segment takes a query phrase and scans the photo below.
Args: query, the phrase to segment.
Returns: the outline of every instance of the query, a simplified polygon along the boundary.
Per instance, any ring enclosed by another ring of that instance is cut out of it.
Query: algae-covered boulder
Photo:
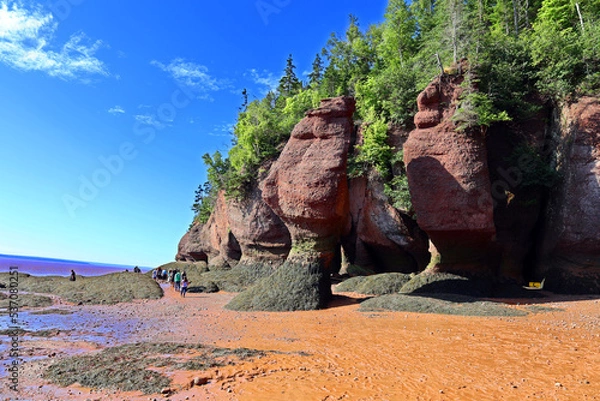
[[[485,278],[471,277],[467,277],[454,274],[429,271],[425,271],[415,276],[400,289],[400,293],[405,294],[457,294],[466,296],[483,297],[491,296],[493,292],[493,284],[492,280]]]
[[[225,270],[214,270],[204,273],[195,281],[190,284],[190,292],[215,292],[219,291],[232,292],[240,292],[245,290],[260,280],[271,275],[275,271],[273,266],[258,263],[253,265],[244,264],[238,265],[231,269]]]
[[[503,305],[498,303],[486,301],[471,297],[452,295],[439,296],[435,297],[429,296],[398,294],[390,294],[373,298],[366,301],[362,302],[359,310],[363,312],[386,311],[425,313],[450,315],[473,316],[519,317],[528,315],[528,312]]]
[[[73,303],[80,304],[113,304],[132,301],[136,299],[158,299],[162,297],[163,292],[159,285],[149,275],[130,272],[120,272],[97,276],[86,277],[77,275],[76,281],[70,281],[68,277],[54,276],[34,276],[23,273],[19,273],[19,291],[32,293],[53,294]],[[8,273],[0,273],[0,283],[8,283],[10,279]]]
[[[361,276],[353,277],[344,281],[336,286],[334,292],[354,292],[369,295],[381,295],[395,293],[399,292],[404,285],[411,280],[412,275],[400,273],[385,273],[369,276]]]
[[[270,276],[258,282],[253,286],[233,299],[226,307],[228,309],[242,311],[290,311],[319,309],[325,306],[329,297],[329,289],[322,286],[328,285],[328,280],[324,280],[324,270],[318,255],[309,260],[304,257],[300,260],[289,259]]]

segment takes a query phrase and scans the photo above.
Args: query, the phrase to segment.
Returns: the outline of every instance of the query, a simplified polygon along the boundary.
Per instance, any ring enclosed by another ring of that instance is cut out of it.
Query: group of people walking
[[[181,296],[185,298],[190,282],[189,282],[185,271],[181,272],[177,269],[173,270],[161,270],[158,268],[152,271],[152,276],[155,281],[162,280],[166,280],[171,286],[174,290],[179,292]]]

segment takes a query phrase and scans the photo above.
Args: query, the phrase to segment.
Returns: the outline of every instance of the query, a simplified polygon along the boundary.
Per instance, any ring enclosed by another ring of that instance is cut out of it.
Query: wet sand
[[[22,344],[25,361],[20,377],[20,400],[128,400],[132,401],[165,400],[476,400],[600,400],[600,299],[550,298],[536,304],[549,310],[522,317],[469,317],[397,312],[358,312],[358,294],[344,294],[328,310],[287,313],[244,313],[228,311],[222,308],[235,294],[189,294],[184,300],[167,287],[163,299],[114,305],[77,306],[61,304],[52,307],[73,311],[72,315],[64,315],[62,325],[73,324],[69,331],[49,338],[24,336]],[[61,389],[40,378],[41,371],[59,359],[71,355],[96,352],[102,348],[136,341],[201,343],[231,348],[242,347],[271,351],[265,357],[222,368],[214,368],[201,372],[166,372],[173,380],[174,395],[167,396],[88,389],[76,385]],[[2,399],[17,400],[6,386],[6,377],[2,377]],[[189,387],[194,376],[207,379],[207,385]],[[36,330],[52,324],[51,320],[45,323],[36,323]]]

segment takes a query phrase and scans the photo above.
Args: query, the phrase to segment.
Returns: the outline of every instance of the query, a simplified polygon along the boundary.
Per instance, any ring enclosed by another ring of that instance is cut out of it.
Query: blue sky
[[[281,76],[288,53],[293,55],[299,76],[310,68],[315,55],[325,44],[331,32],[344,33],[350,12],[358,16],[362,28],[382,20],[387,1],[246,0],[221,2],[193,0],[158,1],[86,0],[22,1],[0,0],[0,253],[63,258],[98,262],[153,266],[173,260],[179,240],[194,216],[190,209],[196,187],[206,179],[201,155],[217,150],[226,151],[231,143],[230,132],[242,100],[241,89],[247,88],[251,99],[262,96]]]

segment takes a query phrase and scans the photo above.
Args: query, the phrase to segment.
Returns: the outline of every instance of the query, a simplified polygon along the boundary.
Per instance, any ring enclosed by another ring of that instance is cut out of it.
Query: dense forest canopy
[[[277,91],[268,93],[264,98],[248,102],[246,91],[234,130],[233,144],[226,158],[219,152],[204,155],[209,181],[198,188],[193,207],[197,221],[206,222],[215,201],[216,193],[222,189],[231,197],[242,197],[254,183],[264,162],[277,156],[296,123],[323,98],[350,94],[357,99],[357,119],[363,123],[363,143],[356,149],[349,166],[349,173],[355,176],[369,173],[378,174],[385,184],[386,193],[396,208],[410,209],[410,198],[401,163],[401,149],[393,149],[386,142],[389,125],[410,128],[416,109],[416,97],[438,73],[456,73],[462,59],[467,60],[468,69],[465,73],[465,94],[461,101],[457,128],[462,129],[477,126],[484,128],[495,122],[525,117],[533,109],[528,100],[534,97],[559,103],[587,94],[596,94],[600,86],[600,0],[414,0],[410,4],[402,0],[389,0],[383,23],[362,28],[356,17],[350,15],[348,28],[343,36],[333,33],[321,53],[316,55],[307,82],[303,82],[296,76],[293,56],[289,56]]]

